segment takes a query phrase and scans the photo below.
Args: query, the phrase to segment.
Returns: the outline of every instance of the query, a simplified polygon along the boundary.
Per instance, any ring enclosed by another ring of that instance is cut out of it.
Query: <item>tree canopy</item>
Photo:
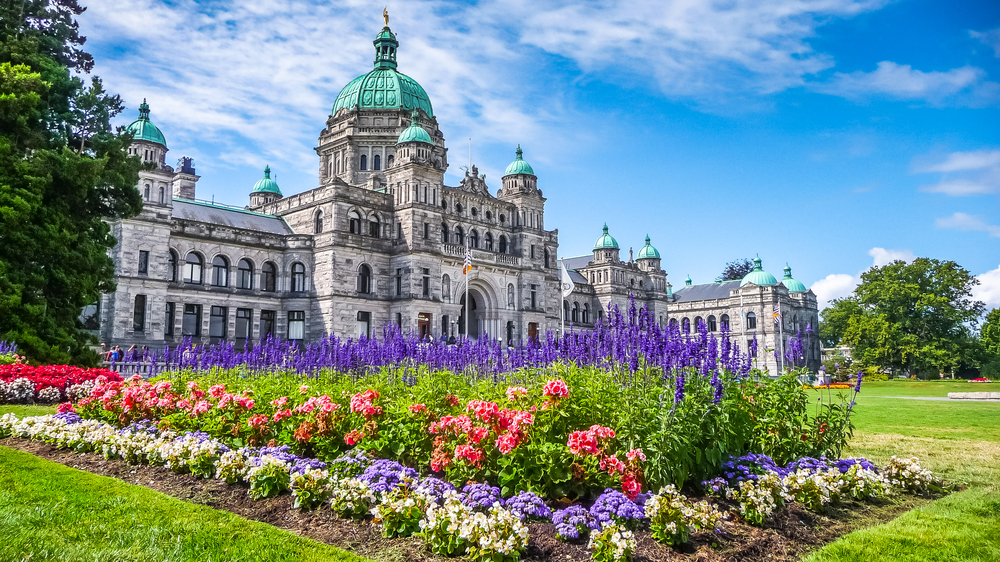
[[[75,18],[85,10],[74,0],[29,0],[0,3],[0,340],[13,340],[32,359],[49,362],[91,362],[97,358],[86,350],[89,335],[81,329],[78,318],[82,307],[97,301],[101,293],[114,290],[114,266],[106,251],[117,244],[105,219],[133,216],[141,210],[141,198],[135,187],[142,163],[125,152],[132,138],[121,131],[113,132],[109,121],[124,108],[120,97],[107,94],[97,76],[85,81],[81,76],[92,69],[93,58],[81,48],[86,39],[80,36]]]
[[[749,257],[732,261],[727,263],[722,273],[716,278],[716,282],[720,282],[736,280],[742,280],[754,267],[753,261]]]
[[[986,316],[985,321],[980,331],[980,340],[984,353],[991,358],[1000,358],[1000,308],[993,308]]]
[[[971,273],[952,261],[919,258],[910,263],[898,260],[881,267],[873,267],[862,275],[862,281],[850,297],[836,300],[823,312],[822,339],[829,345],[843,344],[852,347],[852,357],[864,364],[898,372],[926,373],[947,372],[976,357],[976,345],[971,329],[983,314],[985,305],[971,298],[971,290],[979,282]]]

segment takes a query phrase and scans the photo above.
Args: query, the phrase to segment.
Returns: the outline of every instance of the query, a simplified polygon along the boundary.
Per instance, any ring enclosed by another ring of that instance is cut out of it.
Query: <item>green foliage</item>
[[[994,308],[987,314],[979,335],[980,342],[984,352],[990,359],[995,358],[1000,358],[1000,308]]]
[[[131,137],[111,131],[110,120],[124,107],[119,97],[106,94],[99,78],[92,77],[89,88],[75,73],[89,71],[94,60],[79,48],[83,43],[74,18],[84,10],[73,0],[6,2],[0,9],[0,226],[0,339],[13,340],[34,362],[95,364],[98,358],[86,348],[89,338],[77,321],[82,308],[114,288],[113,265],[106,251],[116,243],[104,219],[132,216],[141,210],[141,199],[135,185],[141,165],[139,158],[125,153]]]
[[[954,262],[919,258],[910,263],[899,260],[881,267],[874,267],[862,274],[862,282],[851,297],[835,301],[833,306],[823,311],[825,343],[838,342],[852,347],[852,357],[862,364],[898,372],[924,375],[950,371],[975,360],[976,348],[970,329],[983,313],[984,304],[971,298],[972,288],[979,283],[975,276]]]
[[[1000,356],[997,356],[988,363],[984,364],[981,369],[980,374],[981,377],[996,381],[1000,381]]]
[[[754,265],[751,259],[747,258],[743,258],[727,263],[722,273],[716,278],[715,282],[722,282],[736,280],[742,280],[749,272],[753,270]]]

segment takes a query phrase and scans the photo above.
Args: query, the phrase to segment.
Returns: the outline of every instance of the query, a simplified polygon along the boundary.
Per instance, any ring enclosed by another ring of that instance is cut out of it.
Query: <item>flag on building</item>
[[[775,303],[774,308],[773,317],[775,324],[779,324],[781,320],[781,314],[780,303]]]
[[[575,286],[565,266],[565,262],[561,260],[561,273],[560,277],[562,296],[565,298],[569,296],[574,290]]]
[[[463,274],[467,275],[470,270],[471,270],[472,266],[472,258],[471,249],[467,249],[464,260],[463,270]]]

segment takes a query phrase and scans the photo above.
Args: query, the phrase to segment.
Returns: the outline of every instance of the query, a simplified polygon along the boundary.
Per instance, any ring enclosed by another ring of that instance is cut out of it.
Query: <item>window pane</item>
[[[300,340],[304,339],[304,321],[305,315],[304,311],[290,311],[288,318],[288,339],[293,340]]]
[[[182,329],[182,336],[200,336],[200,318],[201,306],[189,304],[185,305]]]
[[[138,271],[139,275],[148,275],[148,263],[149,251],[139,251],[139,258]]]
[[[261,311],[260,335],[261,339],[265,339],[269,336],[274,336],[275,311]]]
[[[174,331],[175,315],[175,303],[169,302],[166,303],[165,316],[165,335],[173,335]]]
[[[210,318],[209,335],[213,342],[225,340],[227,333],[227,328],[226,324],[227,318],[227,308],[214,306],[211,307]]]
[[[134,306],[133,332],[144,332],[145,324],[146,295],[138,295],[135,297]]]

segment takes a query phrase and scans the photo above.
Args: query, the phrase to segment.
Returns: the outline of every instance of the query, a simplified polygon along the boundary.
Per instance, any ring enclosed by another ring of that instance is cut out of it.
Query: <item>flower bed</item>
[[[0,365],[0,403],[29,403],[33,402],[56,403],[67,399],[75,401],[88,395],[100,381],[112,381],[119,382],[123,380],[119,374],[105,369],[87,369],[64,365],[54,365],[33,366],[19,363]]]
[[[969,382],[972,383],[989,383],[993,382],[989,379],[985,378],[977,378],[973,379],[970,379]]]
[[[812,386],[803,387],[809,389],[813,388],[818,389],[836,389],[847,390],[852,388],[852,384],[846,383],[832,383],[828,384],[820,384]]]
[[[537,496],[526,491],[506,497],[490,484],[470,484],[459,489],[442,480],[424,475],[393,461],[376,460],[357,450],[327,463],[294,455],[286,447],[233,448],[204,434],[157,429],[154,424],[136,423],[122,429],[94,420],[84,420],[63,405],[60,414],[19,419],[10,413],[0,418],[0,438],[10,436],[33,439],[78,452],[91,452],[131,462],[166,466],[176,472],[246,484],[251,498],[263,498],[291,492],[299,509],[329,509],[343,517],[375,521],[386,536],[419,536],[431,551],[446,556],[465,555],[474,560],[517,560],[527,544],[529,521],[552,519],[558,533],[568,540],[587,540],[596,560],[628,560],[635,548],[634,532],[648,529],[656,539],[671,545],[684,544],[694,532],[717,530],[723,521],[737,516],[704,501],[694,503],[671,486],[633,502],[616,490],[607,490],[588,508],[578,504],[554,512]],[[864,460],[846,460],[833,464],[821,459],[800,459],[783,478],[768,467],[777,467],[769,458],[759,456],[747,459],[734,459],[735,466],[754,465],[736,488],[725,482],[720,492],[733,498],[743,518],[759,524],[790,501],[818,511],[845,498],[868,499],[896,493],[924,493],[935,484],[931,474],[921,469],[916,459],[893,459],[885,470],[878,471]]]

